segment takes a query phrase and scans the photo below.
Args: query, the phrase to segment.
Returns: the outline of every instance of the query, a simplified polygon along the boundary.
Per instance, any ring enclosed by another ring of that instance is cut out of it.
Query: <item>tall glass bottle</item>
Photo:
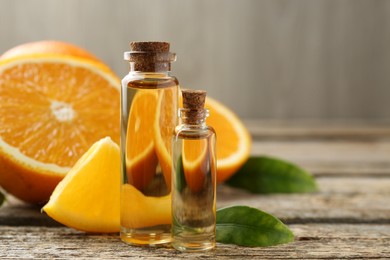
[[[125,58],[130,64],[130,72],[122,79],[121,104],[121,170],[122,174],[121,195],[121,238],[124,242],[135,245],[153,245],[166,243],[171,241],[171,197],[170,193],[172,165],[172,134],[177,123],[178,85],[178,80],[170,74],[171,64],[177,58],[174,53],[169,52],[169,43],[163,42],[130,42],[131,51],[124,54]]]
[[[173,247],[182,251],[198,251],[211,249],[215,246],[216,204],[216,152],[215,148],[216,140],[216,135],[214,129],[206,124],[206,118],[208,115],[208,110],[203,109],[206,93],[205,91],[187,90],[183,90],[183,108],[179,110],[179,115],[181,123],[175,130],[175,134],[173,140],[173,159],[172,196],[172,225]]]

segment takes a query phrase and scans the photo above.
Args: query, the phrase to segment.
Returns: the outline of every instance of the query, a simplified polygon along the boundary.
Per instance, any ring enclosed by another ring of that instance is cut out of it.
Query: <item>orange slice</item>
[[[102,139],[94,144],[79,160],[55,189],[48,203],[42,208],[50,217],[63,224],[81,231],[94,232],[118,232],[120,227],[120,198],[120,152],[117,144],[107,137]]]
[[[157,94],[155,90],[140,90],[135,95],[129,112],[126,143],[126,166],[128,182],[140,190],[147,186],[155,174],[158,161],[155,151],[154,144],[154,125],[157,102]]]
[[[156,226],[156,225],[171,224],[171,194],[162,197],[144,196],[139,190],[135,189],[132,185],[124,184],[122,186],[121,201],[121,214],[123,214],[123,217],[121,217],[121,225],[127,228],[138,228]]]
[[[163,172],[166,184],[170,190],[171,184],[172,158],[172,140],[174,132],[174,129],[177,124],[177,120],[175,115],[177,114],[177,88],[168,88],[166,89],[161,89],[159,95],[155,119],[154,130],[155,135],[154,136],[155,143],[157,155],[159,161]]]
[[[238,117],[228,108],[214,99],[207,97],[205,107],[209,109],[210,115],[206,120],[207,124],[211,126],[215,129],[217,137],[216,149],[217,151],[217,182],[220,183],[226,180],[230,177],[246,162],[249,157],[251,148],[251,138],[247,129]]]
[[[119,118],[120,80],[110,72],[102,64],[79,58],[56,55],[35,55],[33,56],[21,56],[0,61],[0,185],[10,193],[25,201],[33,203],[41,203],[47,201],[55,187],[76,162],[88,149],[94,142],[106,136],[110,136],[115,142],[119,143]]]

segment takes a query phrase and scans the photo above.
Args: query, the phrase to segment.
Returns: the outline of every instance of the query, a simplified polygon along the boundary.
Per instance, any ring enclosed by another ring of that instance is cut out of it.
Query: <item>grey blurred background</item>
[[[288,120],[309,119],[386,121],[390,120],[390,1],[384,0],[171,0],[164,1],[156,0],[133,1],[129,0],[69,0],[65,1],[53,0],[0,0],[0,54],[16,45],[26,42],[51,39],[71,42],[87,49],[102,59],[121,77],[127,73],[127,65],[123,58],[123,52],[127,50],[129,41],[153,40],[170,41],[179,59],[173,64],[173,72],[179,79],[182,87],[206,89],[211,96],[226,104],[244,119],[265,119]]]

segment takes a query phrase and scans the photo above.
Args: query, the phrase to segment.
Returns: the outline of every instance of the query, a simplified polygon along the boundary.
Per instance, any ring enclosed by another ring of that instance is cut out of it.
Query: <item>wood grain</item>
[[[222,207],[236,205],[246,205],[260,209],[270,213],[276,216],[286,223],[383,223],[390,224],[390,204],[388,203],[390,195],[388,192],[378,194],[364,193],[359,193],[357,185],[352,193],[347,191],[353,187],[344,189],[348,192],[342,193],[324,191],[321,180],[319,180],[319,184],[323,192],[315,194],[291,194],[269,195],[256,195],[248,193],[227,187],[220,187],[220,191],[218,198],[218,207]],[[341,179],[333,179],[327,181],[333,189],[344,185],[346,186],[353,185],[349,180]],[[384,186],[390,187],[390,181],[386,179]],[[353,184],[365,185],[363,180]],[[371,187],[376,190],[376,184]],[[379,183],[384,180],[378,180]]]
[[[318,120],[309,119],[291,120],[259,119],[244,119],[244,123],[249,130],[253,138],[258,141],[269,140],[277,140],[304,141],[311,140],[317,141],[321,140],[332,141],[371,141],[390,140],[390,120],[376,121],[367,121],[347,119],[338,119]]]
[[[252,258],[283,259],[287,258],[292,259],[337,259],[363,258],[365,259],[390,257],[390,225],[356,225],[334,224],[311,224],[309,225],[289,225],[296,237],[296,241],[292,243],[273,247],[261,248],[240,247],[232,245],[218,244],[214,251],[206,253],[183,254],[170,248],[154,248],[132,247],[122,243],[117,235],[96,235],[86,234],[63,227],[26,227],[26,228],[2,226],[0,230],[0,258],[76,258],[113,259],[124,257],[142,259],[180,259],[184,257],[214,259],[229,259],[234,258],[241,259]]]
[[[260,141],[257,141],[252,144],[252,155],[259,155],[272,156],[293,162],[307,170],[318,176],[373,176],[381,177],[390,176],[390,140],[355,141],[349,140],[302,140],[298,141],[290,140],[275,140],[264,138]]]
[[[320,189],[319,193],[309,194],[288,194],[260,195],[250,194],[244,191],[222,185],[218,187],[217,202],[217,208],[236,205],[245,205],[257,208],[273,214],[286,223],[367,223],[390,224],[390,203],[388,203],[390,196],[390,178],[328,178],[318,178],[318,182]],[[25,204],[11,197],[4,207],[0,211],[0,225],[23,226],[57,226],[58,224],[45,215],[40,213],[40,208]]]
[[[244,259],[248,258],[261,259],[381,259],[390,258],[390,155],[390,142],[386,136],[386,132],[372,134],[372,127],[362,127],[371,137],[360,135],[348,138],[338,138],[339,134],[331,131],[320,133],[325,137],[330,134],[338,137],[329,139],[313,135],[313,127],[301,127],[310,137],[305,139],[303,134],[297,139],[284,138],[282,132],[273,136],[264,132],[261,137],[254,140],[252,155],[264,154],[290,160],[309,169],[315,174],[319,189],[318,193],[302,194],[285,194],[257,195],[223,185],[218,186],[217,203],[218,208],[235,205],[247,205],[266,211],[278,217],[290,227],[295,235],[295,242],[289,244],[263,248],[240,247],[232,245],[218,244],[214,251],[205,253],[187,254],[180,253],[168,247],[156,248],[131,247],[121,242],[117,235],[88,234],[64,227],[40,212],[40,207],[25,204],[10,196],[4,206],[0,208],[0,258],[30,259],[35,258],[72,258],[115,259],[124,257],[138,259],[194,258],[211,259]]]

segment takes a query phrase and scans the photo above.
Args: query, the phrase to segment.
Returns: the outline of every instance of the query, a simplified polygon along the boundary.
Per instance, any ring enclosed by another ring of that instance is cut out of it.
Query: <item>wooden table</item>
[[[254,138],[253,155],[272,155],[292,161],[312,172],[316,177],[320,191],[314,194],[291,194],[255,195],[221,185],[218,189],[218,207],[241,204],[255,207],[273,214],[286,223],[293,231],[296,237],[295,242],[279,246],[262,248],[252,248],[221,244],[212,252],[191,254],[180,253],[170,248],[153,248],[131,247],[121,242],[117,235],[91,235],[61,226],[40,212],[39,208],[27,205],[11,197],[0,210],[0,258],[115,258],[124,257],[154,259],[178,258],[189,257],[193,258],[242,259],[249,257],[256,259],[275,259],[288,258],[297,259],[390,258],[390,124],[379,125],[344,124],[305,123],[287,124],[252,122],[247,121]]]

